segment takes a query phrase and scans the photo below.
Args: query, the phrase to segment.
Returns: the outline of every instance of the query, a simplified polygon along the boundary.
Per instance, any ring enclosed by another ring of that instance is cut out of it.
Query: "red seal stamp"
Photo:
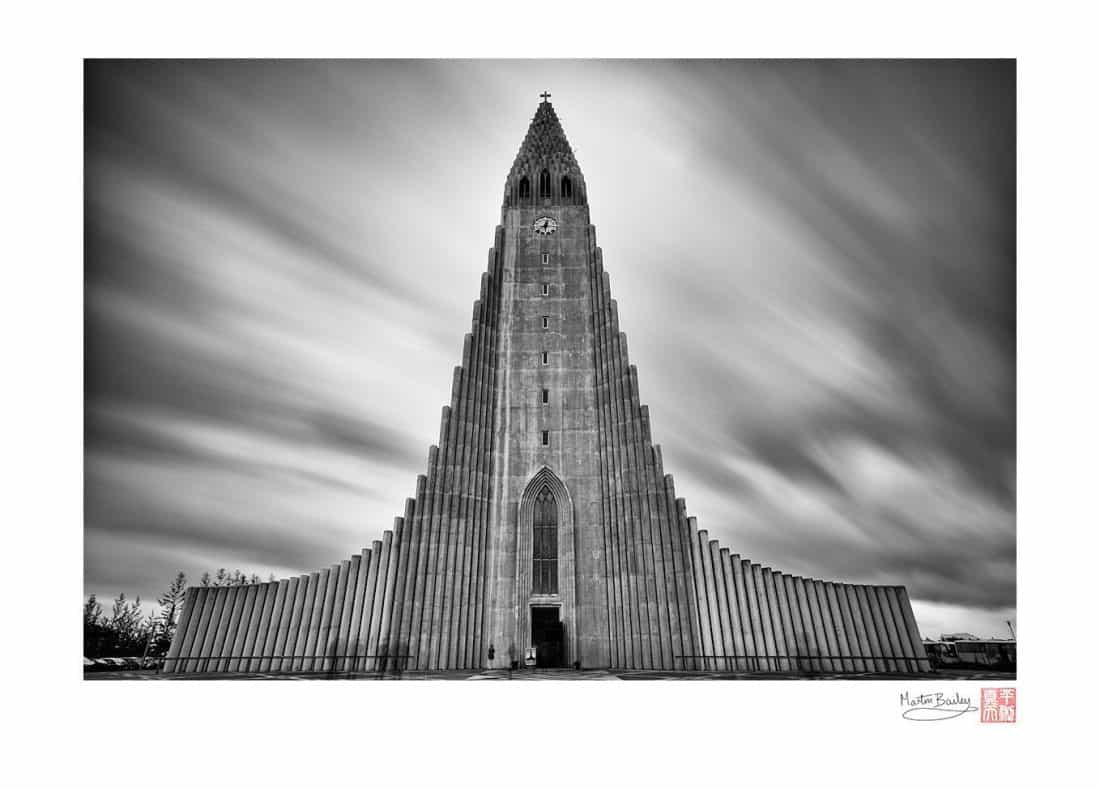
[[[1016,689],[1011,687],[1001,688],[982,688],[981,695],[981,721],[991,723],[1014,723],[1016,719]]]

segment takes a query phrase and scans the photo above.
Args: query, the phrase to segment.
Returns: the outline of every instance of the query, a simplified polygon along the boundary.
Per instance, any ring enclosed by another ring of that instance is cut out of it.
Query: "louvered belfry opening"
[[[545,487],[536,498],[534,509],[532,594],[558,594],[557,503],[549,488]]]

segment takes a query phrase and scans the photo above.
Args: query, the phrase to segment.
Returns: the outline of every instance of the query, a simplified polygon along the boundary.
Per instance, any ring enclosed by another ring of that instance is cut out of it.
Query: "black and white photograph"
[[[88,60],[85,64],[85,426],[84,665],[86,679],[640,680],[653,679],[1015,679],[1016,659],[1015,61],[1009,60],[350,60]]]
[[[184,6],[118,2],[14,7],[6,17],[4,151],[6,496],[5,783],[21,787],[328,786],[719,789],[744,783],[783,787],[1073,786],[1088,775],[1096,447],[1096,272],[1090,234],[1097,182],[1094,23],[1074,3],[678,3],[377,3],[198,0]]]

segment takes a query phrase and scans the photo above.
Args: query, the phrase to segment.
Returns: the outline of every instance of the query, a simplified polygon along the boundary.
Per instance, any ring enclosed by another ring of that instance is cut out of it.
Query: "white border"
[[[1067,4],[1047,3],[1028,13],[1004,3],[838,4],[730,6],[717,15],[678,5],[609,7],[578,3],[375,7],[361,3],[332,12],[325,3],[197,3],[163,6],[132,2],[8,9],[4,77],[5,218],[16,245],[3,256],[8,276],[4,315],[6,443],[8,640],[4,650],[9,756],[5,771],[13,785],[106,786],[137,782],[164,788],[206,781],[280,787],[340,779],[354,784],[532,786],[567,783],[584,786],[732,784],[748,781],[910,785],[977,780],[1001,785],[1029,782],[1028,764],[1041,765],[1044,783],[1060,786],[1083,756],[1093,624],[1082,608],[1096,598],[1089,565],[1095,530],[1096,364],[1094,204],[1097,131],[1093,23]],[[905,684],[832,682],[674,683],[82,683],[74,656],[79,652],[75,609],[82,564],[81,196],[83,56],[920,56],[1019,57],[1020,247],[1019,625],[1021,637],[1020,724],[993,727],[966,720],[920,725],[900,720],[896,697]],[[553,770],[533,766],[534,741],[554,741]]]

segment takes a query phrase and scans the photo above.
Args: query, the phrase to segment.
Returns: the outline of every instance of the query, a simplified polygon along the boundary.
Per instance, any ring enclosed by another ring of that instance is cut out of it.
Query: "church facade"
[[[370,671],[396,664],[408,670],[480,669],[522,663],[533,646],[537,665],[672,670],[911,672],[930,670],[905,587],[855,585],[794,576],[733,553],[698,528],[663,467],[660,447],[651,442],[649,409],[640,401],[637,370],[630,362],[589,211],[585,181],[548,96],[544,95],[505,183],[502,212],[459,365],[454,370],[451,403],[443,408],[438,444],[429,449],[427,468],[393,527],[360,553],[322,570],[278,581],[241,587],[191,587],[166,663],[166,672]]]

